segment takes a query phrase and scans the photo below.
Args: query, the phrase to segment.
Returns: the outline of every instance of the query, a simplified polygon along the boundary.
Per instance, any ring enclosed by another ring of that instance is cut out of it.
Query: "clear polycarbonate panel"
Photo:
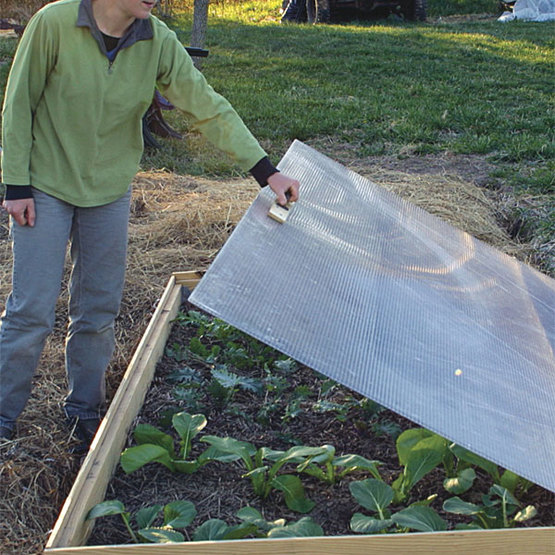
[[[189,299],[192,303],[313,369],[458,444],[550,490],[555,490],[555,281],[448,224],[333,161],[297,140],[279,163],[280,170],[301,180],[301,196],[282,225],[267,216],[274,194],[263,188]]]

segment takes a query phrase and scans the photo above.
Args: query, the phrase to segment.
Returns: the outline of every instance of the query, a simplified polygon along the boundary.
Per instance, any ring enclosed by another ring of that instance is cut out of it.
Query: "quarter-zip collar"
[[[143,40],[149,40],[153,38],[153,32],[151,23],[149,19],[136,19],[131,25],[124,35],[119,41],[115,50],[111,52],[112,57],[116,56],[118,52],[124,48],[128,48],[137,42]],[[108,56],[102,34],[98,27],[93,15],[92,0],[81,0],[79,7],[76,26],[81,27],[88,27],[104,55]]]

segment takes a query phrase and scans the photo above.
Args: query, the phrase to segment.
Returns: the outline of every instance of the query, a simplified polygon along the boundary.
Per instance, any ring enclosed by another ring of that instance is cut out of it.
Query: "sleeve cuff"
[[[6,187],[4,199],[7,200],[19,200],[24,199],[33,198],[32,188],[31,185],[17,186],[13,185],[9,185],[5,184],[5,189]]]
[[[270,161],[268,157],[263,157],[252,169],[251,167],[250,172],[259,184],[262,187],[266,186],[268,178],[279,171]]]

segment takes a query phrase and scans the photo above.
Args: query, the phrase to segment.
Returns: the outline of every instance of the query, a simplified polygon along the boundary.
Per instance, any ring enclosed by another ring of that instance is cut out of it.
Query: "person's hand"
[[[299,181],[277,171],[268,178],[268,184],[271,189],[276,195],[278,204],[284,205],[288,202],[294,202],[298,200],[299,196]]]
[[[4,200],[2,204],[3,208],[11,215],[18,224],[22,226],[28,225],[33,228],[35,221],[35,206],[33,198],[25,198],[27,199],[11,200]]]

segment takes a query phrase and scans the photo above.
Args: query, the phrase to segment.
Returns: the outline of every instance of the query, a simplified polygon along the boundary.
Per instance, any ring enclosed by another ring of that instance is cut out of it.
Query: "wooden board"
[[[246,540],[214,542],[194,542],[167,544],[84,546],[93,525],[84,520],[90,508],[103,500],[109,482],[115,470],[130,427],[143,404],[145,395],[154,375],[156,364],[163,353],[173,320],[181,304],[183,287],[191,289],[202,279],[203,272],[191,271],[173,273],[150,323],[133,357],[96,436],[46,545],[45,553],[63,555],[118,555],[145,554],[175,555],[180,554],[201,555],[380,555],[413,553],[420,554],[452,552],[456,554],[555,555],[555,527],[448,532],[309,538]]]
[[[76,546],[84,544],[92,528],[92,523],[84,521],[88,511],[96,504],[103,501],[108,484],[115,470],[131,424],[142,406],[146,392],[153,378],[155,367],[164,350],[171,326],[171,322],[175,317],[181,303],[181,286],[185,281],[192,288],[200,279],[194,271],[179,274],[179,281],[172,275],[161,298],[157,308],[103,420],[47,543],[46,548]]]
[[[153,544],[88,547],[52,550],[48,553],[60,555],[176,555],[180,554],[199,555],[393,555],[443,553],[462,555],[553,555],[555,548],[555,528],[519,529],[401,534],[381,534],[370,536],[346,536],[315,538],[272,539],[224,541],[218,542],[195,542],[172,544]]]

